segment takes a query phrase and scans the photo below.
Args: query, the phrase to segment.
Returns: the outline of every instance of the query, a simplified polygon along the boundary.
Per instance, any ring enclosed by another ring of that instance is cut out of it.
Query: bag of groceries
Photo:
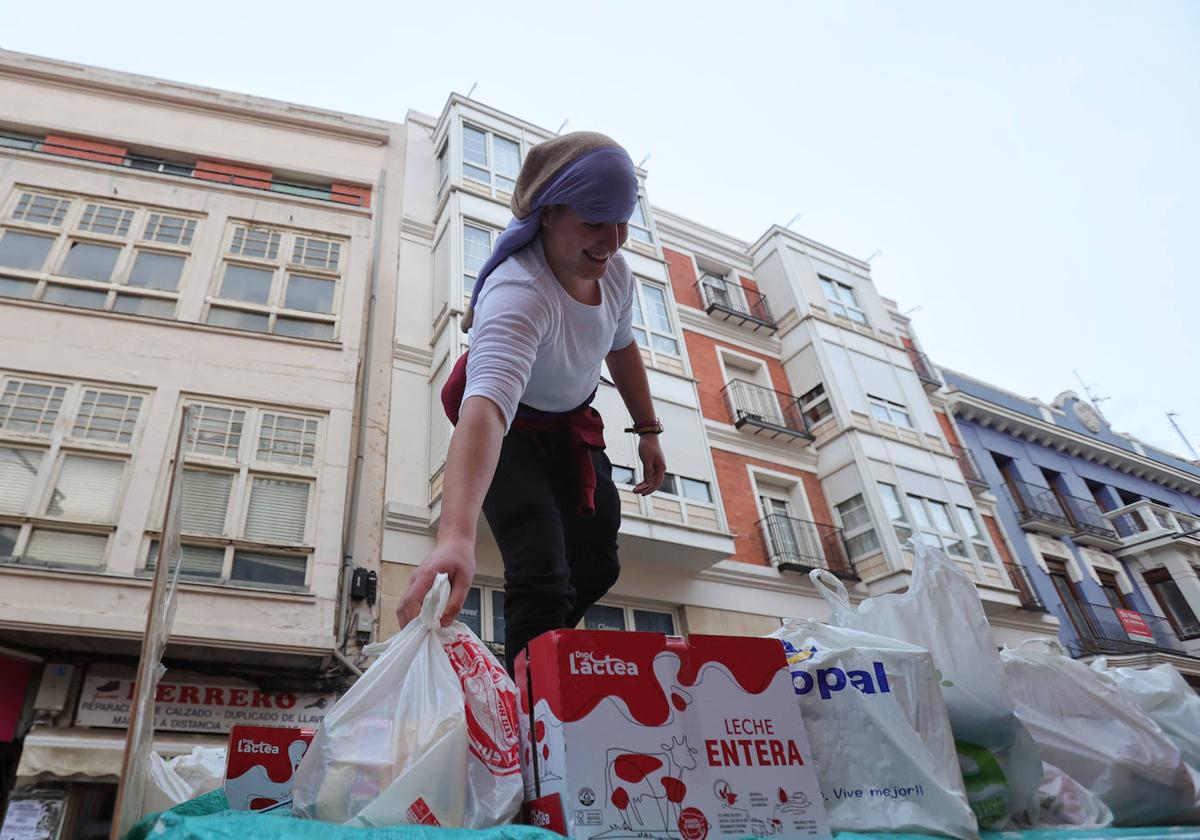
[[[1116,826],[1165,825],[1194,820],[1197,794],[1191,774],[1174,744],[1108,677],[1069,657],[1055,638],[1025,640],[1015,649],[1001,650],[1007,682],[1017,702],[1017,715],[1031,732],[1045,760],[1061,769],[1102,799],[1112,811]],[[1044,650],[1030,649],[1039,644]]]
[[[854,607],[842,582],[824,570],[813,570],[811,580],[832,608],[830,623],[907,642],[930,651],[953,733],[967,796],[981,829],[998,829],[1014,824],[1034,824],[1037,816],[1037,790],[1042,780],[1041,758],[1031,736],[1015,715],[1013,700],[1005,685],[1002,665],[975,585],[950,557],[940,550],[909,541],[916,558],[908,591],[867,598]]]
[[[1099,657],[1091,663],[1094,670],[1111,678],[1136,705],[1160,727],[1179,749],[1185,762],[1194,768],[1200,769],[1200,697],[1174,666],[1166,663],[1147,669],[1121,667],[1109,668],[1105,657]]]
[[[196,746],[190,753],[164,759],[156,751],[150,751],[148,759],[148,776],[144,791],[142,812],[143,816],[168,810],[174,806],[221,787],[224,780],[226,765],[226,747],[207,748]]]
[[[978,837],[977,823],[964,790],[949,721],[930,652],[904,642],[807,619],[788,621],[770,636],[783,641],[831,826],[835,832],[905,832],[940,835],[970,840]]]
[[[423,603],[420,615],[388,641],[367,647],[364,652],[380,656],[328,713],[296,773],[293,788],[293,813],[304,817],[365,827],[381,827],[408,823],[474,829],[508,823],[518,812],[523,792],[518,758],[519,738],[516,685],[482,642],[463,623],[439,626],[451,590],[447,575],[439,574]]]
[[[1052,829],[1065,828],[1107,828],[1113,824],[1113,813],[1099,797],[1056,766],[1043,761],[1044,777],[1039,789],[1040,810],[1036,828]]]

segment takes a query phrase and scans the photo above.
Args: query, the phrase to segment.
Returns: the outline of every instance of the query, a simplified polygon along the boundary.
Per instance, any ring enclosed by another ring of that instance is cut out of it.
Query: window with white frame
[[[835,506],[843,531],[846,545],[851,561],[880,550],[880,543],[869,511],[864,498],[860,493]]]
[[[791,560],[801,557],[801,536],[799,523],[794,522],[790,503],[787,499],[772,495],[760,494],[759,501],[763,517],[763,531],[770,557]]]
[[[463,295],[469,297],[472,292],[479,272],[491,254],[498,231],[475,222],[463,221]]]
[[[968,506],[956,505],[959,521],[965,534],[973,547],[977,559],[981,562],[994,564],[996,560],[988,546],[987,541],[980,526],[976,511]]]
[[[905,406],[868,393],[868,400],[872,414],[878,421],[896,426],[901,428],[912,429],[913,425],[909,411]]]
[[[639,195],[632,215],[628,223],[629,238],[649,245],[653,245],[653,237],[645,209],[644,197]]]
[[[224,253],[206,315],[207,324],[243,330],[309,339],[334,340],[337,332],[341,278],[344,273],[346,250],[344,241],[308,233],[235,222],[226,234]]]
[[[864,312],[861,308],[853,287],[835,280],[819,275],[819,279],[829,308],[833,313],[862,324],[867,324],[868,322]]]
[[[658,353],[677,358],[681,355],[678,338],[673,326],[670,311],[669,301],[666,290],[662,285],[641,279],[636,279],[632,318],[633,332],[638,345],[650,352],[652,360]]]
[[[897,538],[902,545],[912,536],[912,529],[895,486],[881,482],[877,483],[884,509],[892,525]]]
[[[499,656],[504,656],[505,636],[504,593],[503,589],[486,586],[471,586],[457,619],[465,624]]]
[[[198,401],[189,401],[191,418],[185,440],[181,503],[182,560],[181,575],[199,580],[301,589],[308,586],[313,539],[312,513],[315,509],[322,424],[320,417],[271,407]],[[159,542],[155,533],[149,545],[146,568],[152,570],[157,560]]]
[[[800,408],[810,427],[814,427],[833,414],[829,399],[822,382],[818,384],[799,397]]]
[[[713,505],[713,498],[711,486],[709,482],[683,476],[669,472],[664,474],[664,479],[660,489],[656,492],[664,495],[673,496],[692,502],[708,505]]]
[[[584,614],[583,623],[584,628],[590,630],[607,630],[653,632],[669,635],[677,635],[677,623],[673,610],[651,609],[603,602],[592,605]]]
[[[636,471],[631,467],[613,464],[612,467],[612,477],[614,484],[624,487],[632,487],[637,484]]]
[[[927,545],[941,549],[949,555],[964,558],[968,556],[962,536],[955,528],[947,505],[943,502],[909,494],[907,498],[918,532],[917,537]]]
[[[464,123],[462,127],[463,153],[463,178],[484,185],[496,191],[512,194],[521,165],[521,150],[518,142],[499,134]]]
[[[175,318],[179,290],[200,220],[190,214],[77,195],[67,195],[20,187],[10,197],[4,217],[0,222],[0,296],[83,308],[159,318]]]
[[[440,196],[444,190],[448,180],[449,170],[448,164],[449,142],[448,138],[443,141],[436,158],[435,167],[435,195]]]
[[[147,394],[103,385],[50,380],[0,373],[0,559],[26,564],[92,570],[105,568],[108,544],[116,526],[130,457],[138,438]]]

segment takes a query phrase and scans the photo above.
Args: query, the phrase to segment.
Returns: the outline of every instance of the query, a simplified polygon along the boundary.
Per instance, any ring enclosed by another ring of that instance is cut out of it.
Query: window
[[[912,429],[913,425],[907,407],[873,395],[867,394],[872,415],[880,422],[887,423],[901,428]]]
[[[636,279],[632,321],[635,339],[639,346],[649,351],[652,359],[659,353],[675,357],[680,355],[679,343],[672,325],[666,290],[663,286],[647,281]]]
[[[448,158],[449,140],[447,139],[443,141],[436,158],[435,169],[435,195],[440,196],[445,188],[448,178]]]
[[[520,143],[495,133],[463,124],[463,178],[482,184],[499,192],[514,193],[516,180],[521,166]]]
[[[922,540],[926,545],[941,549],[951,556],[963,558],[968,557],[964,541],[953,525],[947,505],[943,502],[909,494],[907,498],[919,533],[918,539]]]
[[[477,224],[464,221],[463,226],[463,295],[469,297],[473,290],[479,272],[491,254],[497,231]]]
[[[192,401],[190,405],[190,427],[184,443],[181,509],[183,556],[181,575],[197,579],[289,588],[305,588],[313,540],[309,518],[314,508],[321,421],[317,417],[268,408]],[[153,535],[145,567],[152,570],[158,558],[158,534]]]
[[[637,484],[636,473],[634,469],[630,467],[618,465],[612,465],[612,478],[615,484],[619,486],[631,487]]]
[[[505,655],[505,637],[504,594],[503,589],[483,586],[473,586],[469,590],[458,620],[466,624],[499,658]]]
[[[702,504],[711,505],[713,501],[710,482],[681,476],[669,472],[664,475],[663,484],[657,492],[665,495],[676,496],[692,502],[698,502]]]
[[[882,503],[892,525],[897,538],[902,545],[912,536],[912,529],[904,510],[895,487],[889,484],[879,482],[878,486]]]
[[[206,318],[207,323],[236,329],[302,338],[332,340],[337,336],[338,295],[344,260],[344,243],[328,238],[244,224],[233,224],[226,250],[226,258],[220,268]]]
[[[27,379],[0,373],[0,557],[22,563],[95,570],[103,568],[110,536],[114,532],[130,455],[137,438],[146,395],[103,386]]]
[[[649,223],[645,211],[644,198],[639,195],[632,215],[628,223],[629,235],[630,239],[653,245],[653,239]]]
[[[860,305],[852,286],[831,279],[823,276],[818,276],[830,310],[835,314],[864,325],[868,323],[867,319]]]
[[[1082,600],[1079,596],[1074,584],[1070,579],[1064,562],[1045,558],[1049,577],[1068,620],[1074,629],[1077,637],[1084,638],[1091,638],[1093,634],[1085,612]]]
[[[584,614],[583,623],[585,630],[608,630],[648,632],[662,633],[668,635],[676,635],[676,623],[673,611],[654,610],[604,603],[592,605]]]
[[[959,520],[963,531],[971,542],[977,558],[981,563],[996,563],[996,559],[993,555],[977,519],[976,512],[968,506],[956,505]]]
[[[836,510],[844,533],[846,545],[852,561],[880,550],[881,546],[863,496],[858,494],[837,505]]]
[[[766,526],[763,530],[765,534],[769,556],[775,558],[793,559],[801,557],[800,546],[796,527],[792,520],[792,516],[789,501],[765,495],[760,495],[759,499]]]
[[[1133,609],[1126,597],[1119,588],[1116,577],[1113,573],[1097,570],[1097,575],[1099,579],[1101,588],[1109,605],[1114,609]]]
[[[1191,606],[1168,571],[1164,569],[1155,569],[1144,573],[1144,579],[1151,590],[1168,621],[1180,639],[1189,639],[1200,636],[1200,623]]]
[[[19,298],[69,306],[161,318],[174,318],[180,284],[198,223],[195,217],[118,203],[19,190],[6,221],[0,225],[0,297]]]
[[[801,410],[811,429],[825,419],[832,416],[831,404],[821,382],[799,397],[799,402]]]

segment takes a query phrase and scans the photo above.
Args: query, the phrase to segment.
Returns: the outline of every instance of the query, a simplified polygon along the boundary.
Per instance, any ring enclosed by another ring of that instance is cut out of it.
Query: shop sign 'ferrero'
[[[316,728],[336,699],[334,694],[303,693],[264,691],[252,685],[196,675],[174,675],[169,671],[156,688],[154,729],[158,730],[207,733],[228,733],[233,726],[240,724]],[[127,728],[135,692],[132,673],[106,669],[91,669],[84,681],[77,709],[76,726]]]

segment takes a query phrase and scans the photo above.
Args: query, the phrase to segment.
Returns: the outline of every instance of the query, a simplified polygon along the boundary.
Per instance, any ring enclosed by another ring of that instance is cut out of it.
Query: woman
[[[516,654],[534,637],[547,630],[574,626],[617,579],[620,506],[604,447],[602,420],[591,404],[604,362],[633,419],[644,477],[633,492],[646,496],[661,487],[666,466],[657,435],[663,430],[655,415],[642,359],[631,329],[634,282],[621,250],[637,200],[637,178],[629,155],[608,136],[580,131],[540,144],[530,151],[519,174],[511,205],[514,217],[480,271],[463,324],[470,332],[470,350],[457,363],[442,396],[447,415],[456,423],[445,465],[441,517],[436,546],[411,576],[397,613],[402,626],[416,616],[437,572],[448,573],[453,590],[441,622],[449,625],[462,607],[475,573],[476,522],[481,508],[499,545],[504,565],[507,664],[511,673]]]

